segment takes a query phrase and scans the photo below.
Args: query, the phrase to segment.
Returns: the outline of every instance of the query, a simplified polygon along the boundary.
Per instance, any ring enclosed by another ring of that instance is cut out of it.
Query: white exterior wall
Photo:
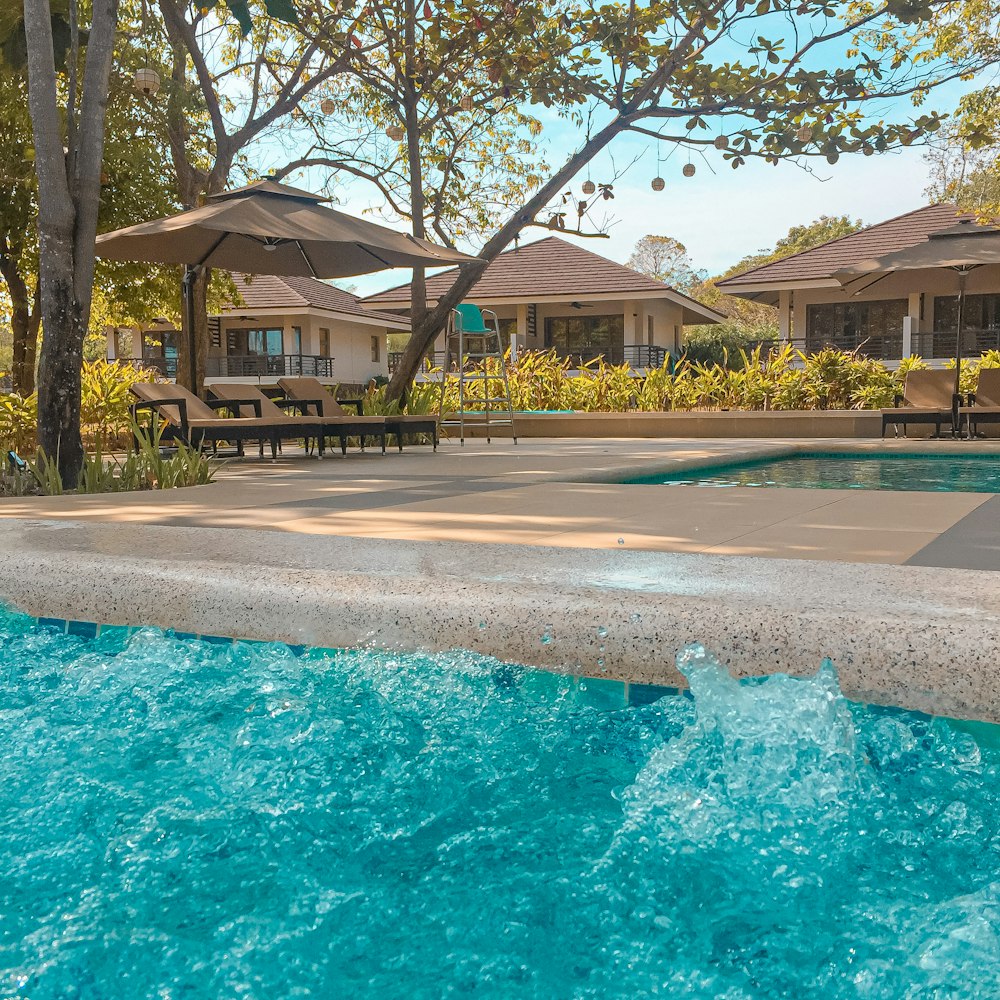
[[[375,376],[388,376],[386,329],[363,324],[343,321],[330,326],[331,338],[331,353],[335,359],[333,371],[335,380],[339,382],[366,383]],[[375,363],[371,358],[371,339],[374,335],[379,340],[379,360]],[[317,324],[317,335],[318,342],[318,326],[328,324]]]
[[[518,331],[527,350],[543,350],[545,346],[545,322],[547,318],[595,315],[622,315],[624,323],[624,345],[647,344],[648,318],[652,315],[654,335],[653,344],[667,349],[677,355],[680,350],[684,324],[682,306],[667,299],[613,300],[582,300],[587,306],[579,311],[566,302],[538,303],[535,308],[536,320],[534,336],[527,336],[527,304],[491,305],[487,302],[476,303],[482,308],[494,310],[500,320],[509,319],[518,321]],[[445,350],[444,334],[436,340],[435,350]]]
[[[283,329],[283,348],[285,353],[297,353],[293,340],[293,327],[300,326],[302,334],[301,354],[320,355],[320,329],[330,330],[330,353],[334,360],[334,381],[364,384],[375,376],[388,376],[386,327],[321,315],[317,313],[272,315],[257,314],[249,318],[224,318],[221,322],[221,347],[210,349],[210,357],[226,356],[227,331],[234,329]],[[379,361],[371,361],[371,337],[378,337]]]
[[[934,301],[936,297],[954,298],[957,294],[957,273],[943,269],[908,274],[900,273],[884,279],[857,295],[849,295],[837,287],[802,288],[792,291],[791,328],[794,341],[805,341],[807,308],[811,304],[821,304],[906,299],[908,304],[908,313],[912,318],[914,332],[929,332],[935,330]],[[970,273],[967,290],[968,294],[1000,294],[1000,265],[988,265]],[[923,299],[921,316],[921,294]]]

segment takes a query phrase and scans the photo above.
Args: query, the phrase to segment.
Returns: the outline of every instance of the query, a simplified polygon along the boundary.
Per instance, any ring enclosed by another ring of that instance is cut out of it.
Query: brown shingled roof
[[[247,309],[275,309],[282,308],[293,310],[311,307],[345,315],[384,320],[394,327],[408,329],[409,325],[405,317],[373,311],[362,306],[359,298],[351,293],[312,277],[261,275],[248,276],[235,273],[231,277]],[[240,306],[229,306],[233,309],[244,308]]]
[[[548,237],[536,242],[505,251],[489,264],[483,275],[469,293],[469,299],[488,301],[503,298],[515,299],[548,296],[610,294],[677,292],[665,284],[556,237]],[[366,297],[364,301],[369,304],[410,303],[410,287],[408,283]],[[434,300],[454,283],[455,268],[427,277],[427,297]]]
[[[926,240],[930,235],[955,225],[958,220],[973,217],[962,213],[952,204],[935,204],[912,211],[774,262],[756,267],[716,282],[718,289],[737,294],[742,286],[828,279],[840,268],[914,246]]]

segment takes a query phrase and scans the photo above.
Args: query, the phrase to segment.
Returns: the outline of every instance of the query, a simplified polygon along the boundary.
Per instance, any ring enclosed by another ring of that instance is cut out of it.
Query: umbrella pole
[[[182,281],[182,293],[184,320],[187,327],[188,351],[188,368],[191,391],[196,395],[200,396],[200,388],[197,383],[197,349],[195,323],[194,283],[198,275],[199,267],[186,264]]]

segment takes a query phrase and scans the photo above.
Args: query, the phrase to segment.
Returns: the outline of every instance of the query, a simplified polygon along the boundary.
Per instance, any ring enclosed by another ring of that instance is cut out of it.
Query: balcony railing
[[[307,376],[325,378],[333,378],[334,358],[300,354],[282,354],[280,355],[230,355],[223,357],[210,357],[206,359],[206,375],[217,377],[258,377]]]
[[[878,360],[901,359],[903,344],[903,334],[901,330],[865,338],[849,335],[825,337],[809,335],[803,340],[796,339],[792,341],[793,345],[807,354],[812,354],[827,348],[848,352],[857,352],[858,355]]]
[[[210,357],[206,359],[206,376],[220,378],[243,377],[254,378],[264,377],[307,376],[333,379],[334,358],[320,356],[296,354],[279,355],[231,355],[223,357]],[[120,363],[157,370],[166,378],[175,379],[177,375],[178,358],[118,358]]]
[[[911,352],[925,358],[947,359],[956,356],[957,340],[957,332],[953,330],[918,332],[911,335]],[[963,332],[962,352],[964,356],[976,357],[989,350],[1000,350],[1000,329],[968,329]]]
[[[590,353],[566,355],[574,366],[590,363],[602,356],[609,364],[619,364],[627,363],[634,369],[661,367],[669,353],[666,348],[654,345],[636,344],[604,351],[595,351]],[[443,368],[446,362],[446,352],[436,351],[426,357],[424,367]],[[394,373],[402,357],[402,352],[390,352],[387,357],[389,372]],[[452,356],[450,367],[455,368],[456,359]]]

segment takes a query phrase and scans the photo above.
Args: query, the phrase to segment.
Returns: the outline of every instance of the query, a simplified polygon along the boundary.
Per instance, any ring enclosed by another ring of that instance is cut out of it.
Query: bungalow
[[[509,337],[518,349],[554,349],[580,363],[601,356],[614,363],[627,362],[636,368],[660,366],[667,354],[678,355],[685,325],[719,323],[724,317],[696,300],[659,281],[553,236],[503,252],[488,266],[468,296],[469,301],[496,312],[505,343]],[[411,307],[409,282],[369,296],[362,301],[364,308],[405,312]],[[430,305],[451,286],[457,271],[450,269],[427,278],[427,297]],[[435,346],[444,355],[444,334]]]
[[[402,316],[364,309],[355,295],[311,277],[232,276],[243,303],[231,305],[209,319],[210,342],[205,375],[214,381],[253,381],[268,385],[284,375],[311,375],[329,383],[365,384],[373,377],[388,375],[387,332],[408,332],[409,324]],[[175,378],[180,332],[163,320],[145,329],[113,328],[108,332],[107,357],[158,368],[166,377]]]
[[[729,294],[777,306],[781,338],[808,353],[829,346],[892,362],[916,353],[928,360],[942,361],[955,356],[956,340],[957,277],[945,269],[899,272],[875,282],[859,294],[847,294],[833,276],[838,269],[923,243],[934,233],[953,227],[959,220],[971,218],[952,205],[935,203],[775,262],[744,271],[717,283],[720,289]],[[980,267],[969,276],[965,321],[968,339],[962,349],[973,354],[1000,347],[1000,264]]]

